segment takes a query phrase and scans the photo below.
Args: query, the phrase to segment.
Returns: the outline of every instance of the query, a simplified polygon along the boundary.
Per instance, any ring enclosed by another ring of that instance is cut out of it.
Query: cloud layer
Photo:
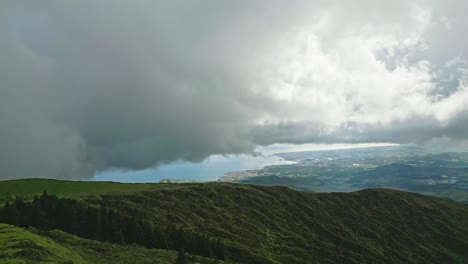
[[[200,161],[212,154],[249,153],[258,145],[281,143],[425,142],[443,138],[449,140],[466,140],[468,136],[468,42],[468,18],[463,12],[468,6],[460,1],[403,1],[381,2],[361,0],[346,4],[341,1],[264,1],[173,1],[166,3],[151,1],[40,1],[7,0],[0,3],[0,179],[30,177],[83,178],[108,168],[142,169],[179,160]]]

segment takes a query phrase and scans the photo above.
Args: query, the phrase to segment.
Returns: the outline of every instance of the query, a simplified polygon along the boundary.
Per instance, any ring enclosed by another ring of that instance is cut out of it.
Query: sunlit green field
[[[156,249],[149,249],[135,245],[119,245],[90,240],[74,236],[58,230],[48,231],[42,231],[31,228],[26,229],[18,227],[0,223],[0,264],[30,264],[43,263],[86,264],[96,263],[103,264],[125,263],[146,264],[170,264],[174,263],[177,257],[177,252],[168,250]],[[203,263],[212,264],[224,262],[192,255],[187,255],[191,263]]]
[[[70,261],[70,263],[86,263],[81,256],[72,250],[66,248],[49,238],[38,235],[21,228],[0,223],[0,263],[32,263],[37,262],[63,263],[66,261]]]
[[[48,179],[21,179],[23,180],[0,181],[0,204],[13,200],[16,195],[28,199],[32,199],[34,195],[43,193],[45,191],[50,194],[53,194],[62,197],[77,197],[85,195],[95,195],[115,193],[131,193],[138,192],[164,185],[165,184],[128,184],[113,182],[94,182],[72,181],[67,181]]]

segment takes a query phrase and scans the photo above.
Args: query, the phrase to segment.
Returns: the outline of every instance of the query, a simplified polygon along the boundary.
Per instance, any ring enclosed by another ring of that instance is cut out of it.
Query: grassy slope
[[[58,196],[67,197],[78,197],[84,195],[97,195],[109,193],[131,193],[138,192],[161,186],[161,184],[128,184],[113,182],[94,182],[72,181],[66,181],[47,179],[25,179],[21,180],[0,181],[0,204],[1,204],[8,200],[13,200],[15,196],[20,196],[27,199],[32,199],[36,194],[40,194],[44,191]]]
[[[103,195],[102,199],[93,201],[119,210],[164,225],[176,223],[219,237],[225,237],[228,248],[227,256],[244,263],[308,263],[316,261],[322,263],[451,263],[468,263],[468,206],[441,199],[397,191],[380,189],[363,191],[352,193],[310,193],[300,192],[284,187],[268,187],[228,184],[224,183],[207,183],[205,184],[185,184],[171,185],[151,191],[130,195]]]
[[[119,263],[152,264],[171,264],[175,262],[178,252],[165,250],[149,249],[137,246],[123,246],[100,242],[76,237],[58,230],[47,232],[34,229],[25,229],[4,224],[0,224],[0,263],[65,263],[86,264],[90,263],[111,264]],[[225,263],[197,256],[189,256],[189,260],[196,263],[205,263],[210,264]]]
[[[44,262],[63,263],[66,261],[73,261],[73,263],[86,263],[86,261],[77,253],[57,243],[51,239],[30,232],[21,228],[16,227],[4,224],[0,224],[0,263],[37,263]]]
[[[324,193],[320,194],[295,191],[285,187],[267,187],[221,183],[189,184],[171,184],[149,185],[141,190],[121,191],[98,190],[99,196],[82,196],[91,192],[79,190],[66,181],[62,187],[58,182],[55,191],[51,189],[47,192],[67,196],[77,194],[92,204],[102,204],[119,210],[127,214],[150,220],[157,224],[164,225],[175,223],[225,239],[228,258],[244,263],[432,263],[468,263],[468,206],[441,199],[414,194],[384,189],[368,190],[352,193]],[[12,191],[28,194],[21,186],[21,180]],[[49,182],[45,181],[35,188],[39,190],[48,186]],[[101,183],[87,183],[96,187]],[[134,185],[124,185],[130,190]],[[4,183],[0,182],[1,189]],[[122,249],[115,252],[126,251]]]

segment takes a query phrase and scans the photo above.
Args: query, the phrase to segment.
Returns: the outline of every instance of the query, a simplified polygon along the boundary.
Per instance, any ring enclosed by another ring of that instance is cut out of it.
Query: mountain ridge
[[[465,263],[468,259],[468,254],[465,249],[468,248],[468,206],[443,199],[395,190],[377,188],[348,193],[318,193],[300,192],[284,186],[275,186],[271,187],[212,182],[202,183],[153,184],[150,188],[129,192],[112,192],[95,195],[87,193],[75,197],[92,206],[111,208],[127,216],[134,216],[160,226],[175,225],[186,230],[205,233],[209,236],[224,239],[226,248],[226,259],[231,262],[248,263],[439,263]],[[38,190],[43,186],[36,186]]]

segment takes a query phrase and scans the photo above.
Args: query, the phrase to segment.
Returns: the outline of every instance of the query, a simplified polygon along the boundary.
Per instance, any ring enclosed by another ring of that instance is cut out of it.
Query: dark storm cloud
[[[250,101],[245,81],[251,65],[242,61],[254,56],[249,49],[256,37],[252,32],[246,32],[244,40],[226,34],[225,27],[233,27],[230,31],[241,30],[243,21],[229,15],[232,10],[248,11],[249,6],[240,3],[232,9],[225,5],[213,3],[209,13],[198,3],[155,4],[151,1],[143,1],[135,5],[122,1],[114,2],[110,5],[108,1],[81,1],[77,2],[47,1],[40,3],[24,1],[3,3],[1,40],[2,68],[1,125],[2,129],[0,166],[3,178],[30,176],[45,177],[79,177],[91,175],[94,171],[111,167],[138,169],[182,159],[197,162],[213,153],[242,153],[252,151],[253,145],[247,130],[252,124],[249,106],[242,103]],[[235,46],[236,50],[230,51],[227,44]]]

